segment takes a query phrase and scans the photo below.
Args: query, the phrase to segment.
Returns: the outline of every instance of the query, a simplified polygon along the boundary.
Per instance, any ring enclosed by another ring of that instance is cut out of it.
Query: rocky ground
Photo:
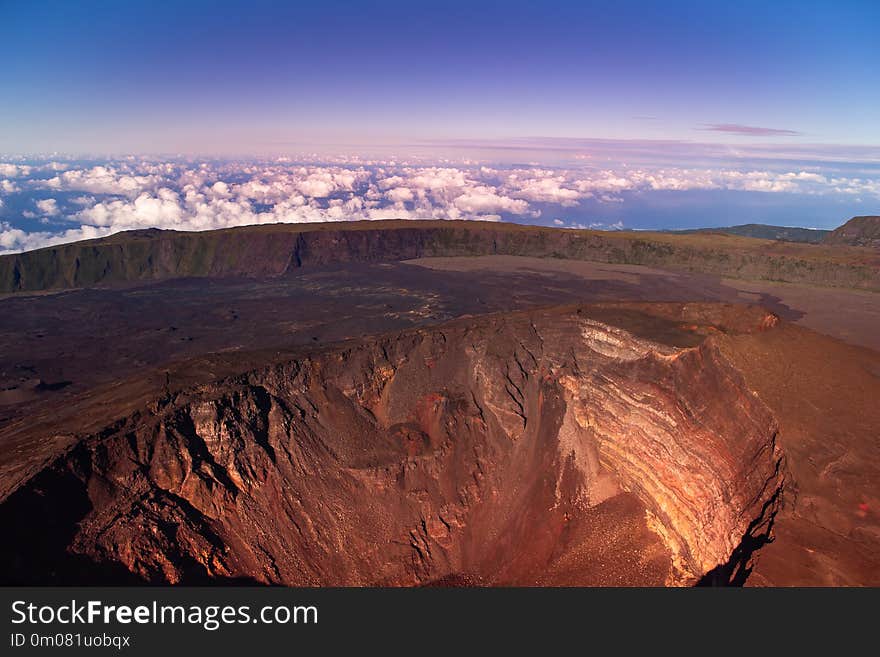
[[[112,581],[123,572],[152,583],[238,580],[291,585],[423,584],[450,577],[465,577],[491,584],[563,583],[567,571],[579,582],[632,585],[695,582],[729,560],[742,543],[764,540],[783,494],[785,477],[774,415],[745,385],[712,341],[691,338],[725,322],[729,306],[582,306],[489,315],[313,351],[242,374],[166,394],[135,413],[85,436],[10,494],[0,509],[8,534],[4,558],[7,578],[33,582]],[[760,332],[776,322],[769,313],[734,309],[737,330]],[[654,332],[655,325],[679,338],[657,343],[636,334]],[[696,342],[691,348],[669,343]]]
[[[0,293],[32,292],[186,277],[258,277],[292,275],[315,267],[356,263],[396,262],[414,258],[500,255],[551,258],[605,263],[648,266],[752,280],[768,280],[880,291],[880,254],[860,241],[826,244],[788,242],[715,233],[682,234],[642,232],[573,230],[504,223],[461,221],[364,221],[315,224],[271,224],[201,232],[162,231],[154,229],[119,233],[109,237],[49,247],[20,254],[0,256]],[[864,235],[864,226],[853,232]]]
[[[3,298],[0,328],[0,518],[12,530],[4,546],[4,582],[251,582],[293,584],[877,584],[880,548],[880,458],[873,401],[880,390],[880,365],[873,319],[879,311],[873,293],[732,279],[638,266],[499,256],[305,267],[293,277],[181,279]]]

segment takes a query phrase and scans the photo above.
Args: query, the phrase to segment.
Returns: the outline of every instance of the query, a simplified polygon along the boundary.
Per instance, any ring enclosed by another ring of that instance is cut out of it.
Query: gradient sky
[[[125,2],[0,0],[0,153],[80,152],[280,153],[298,149],[395,147],[451,139],[514,139],[523,137],[657,139],[720,143],[880,144],[880,1],[793,2],[515,2],[303,2],[281,7],[275,2],[174,2],[129,0]]]
[[[491,2],[342,2],[74,0],[0,0],[0,254],[139,228],[202,230],[256,223],[408,218],[500,220],[577,228],[673,229],[755,223],[831,228],[858,214],[880,214],[880,0],[725,1]]]

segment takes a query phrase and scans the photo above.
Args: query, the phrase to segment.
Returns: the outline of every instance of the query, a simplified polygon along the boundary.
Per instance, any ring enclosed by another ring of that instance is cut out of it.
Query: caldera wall
[[[623,566],[623,583],[690,583],[729,560],[749,532],[764,531],[783,484],[774,418],[710,342],[682,350],[647,341],[568,309],[458,320],[450,325],[366,340],[357,345],[324,351],[163,398],[142,413],[122,419],[83,440],[0,503],[0,521],[12,529],[3,549],[3,580],[8,583],[117,583],[124,581],[187,583],[238,581],[292,585],[418,585],[454,578],[486,584],[537,583],[550,565],[576,556],[570,536],[589,519],[595,532],[614,524],[612,500],[630,499],[671,562],[663,581],[641,581]],[[38,528],[26,518],[44,518]]]
[[[518,255],[654,266],[742,278],[774,280],[880,290],[880,260],[875,252],[841,246],[784,243],[722,235],[679,235],[654,233],[585,231],[482,222],[448,221],[372,221],[313,225],[278,224],[199,232],[185,232],[152,230],[121,233],[105,238],[61,245],[18,254],[0,256],[0,292],[39,291],[183,277],[276,276],[295,272],[301,268],[352,262],[387,262],[434,256]]]

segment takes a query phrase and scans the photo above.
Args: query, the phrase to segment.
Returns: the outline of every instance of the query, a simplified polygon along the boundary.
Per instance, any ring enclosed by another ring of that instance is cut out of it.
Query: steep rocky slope
[[[850,246],[871,247],[875,248],[880,247],[880,216],[859,216],[851,219],[841,226],[833,231],[823,239],[824,244]]]
[[[880,256],[867,250],[751,239],[727,235],[583,231],[479,222],[417,221],[390,221],[323,224],[274,224],[196,233],[152,230],[122,233],[106,238],[56,246],[20,254],[0,256],[0,292],[34,291],[178,277],[276,276],[294,272],[300,268],[348,262],[388,262],[431,256],[521,255],[655,266],[734,277],[812,283],[820,285],[880,289]]]
[[[239,581],[293,585],[471,583],[583,583],[646,584],[744,581],[754,550],[765,542],[780,502],[784,479],[775,418],[722,356],[710,336],[691,347],[674,347],[641,337],[639,314],[611,307],[600,313],[568,308],[472,318],[326,349],[195,387],[168,391],[147,407],[83,436],[0,502],[0,520],[6,532],[0,561],[3,582],[51,583]],[[775,317],[757,310],[733,316],[747,332],[774,325]],[[686,310],[680,305],[666,309],[669,326],[680,326]],[[726,327],[700,328],[698,308],[692,330],[710,334]]]

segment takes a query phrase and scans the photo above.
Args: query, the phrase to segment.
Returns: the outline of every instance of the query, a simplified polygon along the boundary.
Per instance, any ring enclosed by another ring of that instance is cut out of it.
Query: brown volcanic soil
[[[761,561],[750,583],[776,585],[880,585],[880,404],[880,353],[845,344],[789,324],[762,334],[726,336],[721,349],[744,374],[747,382],[773,410],[780,424],[780,439],[792,477],[793,503],[776,519],[776,541],[762,551]]]
[[[632,266],[500,257],[432,260],[414,265],[392,263],[303,270],[294,277],[254,280],[190,279],[112,288],[0,299],[0,373],[0,500],[28,480],[31,493],[50,507],[0,505],[9,526],[27,526],[34,514],[55,519],[55,544],[37,535],[10,542],[4,559],[20,558],[22,545],[46,545],[57,551],[41,555],[63,563],[68,546],[82,555],[51,575],[37,575],[23,566],[17,576],[32,581],[68,581],[75,570],[84,581],[128,581],[133,562],[146,579],[283,581],[261,557],[231,566],[221,549],[217,568],[205,568],[204,554],[216,555],[218,542],[200,543],[196,536],[218,536],[165,498],[152,511],[172,525],[142,523],[117,535],[116,548],[96,540],[102,521],[96,518],[78,537],[75,523],[101,502],[109,513],[119,511],[106,456],[118,451],[73,446],[109,444],[120,431],[101,432],[116,420],[145,431],[144,412],[208,386],[226,390],[228,378],[275,363],[297,361],[335,342],[417,326],[439,325],[455,317],[565,303],[607,302],[589,309],[590,318],[670,348],[695,347],[711,336],[777,418],[789,472],[785,508],[775,518],[776,541],[762,548],[750,584],[876,584],[880,549],[876,398],[880,371],[877,352],[845,344],[785,321],[756,333],[748,312],[714,306],[628,306],[615,300],[756,302],[784,318],[858,344],[877,346],[875,294],[769,283],[751,283]],[[448,567],[409,568],[381,581],[392,583],[638,584],[688,580],[672,567],[671,539],[645,520],[653,496],[619,493],[586,508],[577,506],[577,517],[525,515],[534,531],[500,544],[505,569],[490,571],[459,555],[443,556]],[[152,525],[160,534],[176,523],[190,550],[169,564],[143,565]],[[539,485],[517,509],[539,509],[558,492]],[[51,515],[57,499],[70,499],[65,516]],[[470,541],[491,529],[480,521]],[[359,582],[359,567],[349,566],[350,582]],[[501,467],[497,474],[505,480],[518,470]],[[118,547],[138,535],[128,553]],[[421,514],[407,517],[418,530]],[[565,409],[575,405],[564,389]],[[729,569],[715,580],[732,579]],[[412,555],[412,540],[402,552]],[[230,534],[219,542],[232,546]]]
[[[486,316],[310,352],[238,375],[166,393],[128,416],[118,417],[119,408],[97,405],[65,428],[80,432],[72,446],[22,478],[0,507],[0,521],[8,530],[1,561],[6,582],[241,581],[288,584],[420,584],[459,578],[491,584],[651,584],[692,582],[712,571],[714,579],[741,581],[750,566],[753,546],[763,544],[779,503],[784,479],[773,416],[702,333],[768,330],[777,320],[763,311],[720,306],[612,304]],[[44,432],[31,425],[13,429],[21,446],[37,447]],[[666,342],[647,341],[641,334],[667,335]]]
[[[544,277],[546,287],[552,289],[561,281],[573,277],[589,282],[581,286],[590,299],[663,301],[682,300],[702,301],[706,300],[758,304],[786,319],[849,343],[880,350],[880,295],[869,291],[822,287],[767,281],[746,281],[637,266],[509,256],[485,256],[454,258],[425,258],[407,262],[439,271],[471,272],[483,277],[501,272],[513,276],[521,276],[526,273]],[[611,280],[629,284],[606,287]]]
[[[880,333],[874,329],[880,316],[880,296],[872,293],[761,282],[749,282],[635,266],[507,256],[467,258],[432,258],[405,264],[350,265],[305,271],[294,277],[267,279],[187,279],[112,288],[79,290],[46,295],[10,296],[0,301],[0,423],[32,411],[25,402],[57,404],[103,382],[118,381],[173,361],[210,353],[321,344],[411,326],[444,321],[458,316],[565,303],[625,300],[642,301],[716,301],[759,304],[782,317],[851,342],[880,349]]]

